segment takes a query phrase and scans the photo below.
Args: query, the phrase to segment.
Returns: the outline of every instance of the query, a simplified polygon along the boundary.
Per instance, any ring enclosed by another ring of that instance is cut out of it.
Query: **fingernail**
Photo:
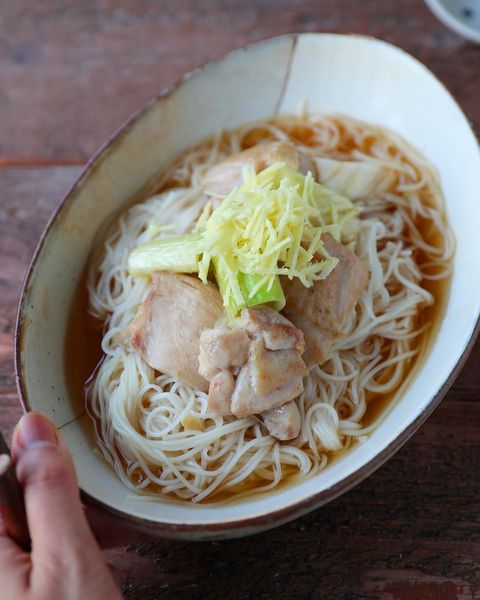
[[[56,428],[50,423],[46,417],[38,413],[28,413],[22,417],[15,430],[14,437],[14,443],[24,449],[28,449],[35,445],[57,445],[58,439]]]

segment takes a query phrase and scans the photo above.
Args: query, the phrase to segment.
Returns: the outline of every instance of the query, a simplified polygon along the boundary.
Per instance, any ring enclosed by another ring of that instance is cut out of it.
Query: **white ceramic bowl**
[[[458,35],[476,43],[480,43],[480,3],[476,0],[426,0],[426,3],[438,19],[446,26],[455,31]]]
[[[37,249],[26,283],[19,311],[16,354],[20,396],[25,408],[43,412],[60,428],[72,451],[85,503],[95,505],[133,527],[167,537],[198,539],[244,535],[285,522],[320,506],[359,482],[385,461],[407,440],[440,400],[460,368],[471,345],[480,311],[480,279],[478,275],[480,204],[480,155],[477,142],[463,113],[442,84],[421,64],[404,52],[384,42],[365,37],[323,34],[304,34],[279,37],[241,49],[188,75],[180,84],[155,99],[123,127],[86,167],[51,221]],[[215,507],[135,500],[108,465],[95,453],[91,427],[82,407],[75,403],[68,393],[63,360],[68,311],[98,228],[114,212],[131,199],[146,182],[166,168],[173,156],[222,128],[231,128],[253,120],[295,110],[306,99],[310,110],[345,114],[396,130],[429,158],[439,169],[447,203],[448,216],[458,241],[451,292],[443,322],[420,373],[372,435],[322,473],[304,483],[246,501]]]

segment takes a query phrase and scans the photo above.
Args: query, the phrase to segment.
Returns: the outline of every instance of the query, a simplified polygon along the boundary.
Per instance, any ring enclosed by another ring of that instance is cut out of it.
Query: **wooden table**
[[[130,114],[188,70],[235,47],[273,35],[295,31],[355,32],[375,36],[397,44],[424,62],[448,86],[478,131],[480,124],[480,47],[464,41],[438,23],[420,0],[279,0],[237,1],[153,0],[93,1],[4,0],[0,9],[0,427],[9,436],[19,415],[12,360],[15,311],[24,274],[38,238],[51,213],[90,155]],[[123,573],[125,597],[138,599],[257,598],[301,599],[406,598],[480,598],[480,348],[478,344],[459,378],[433,416],[394,458],[359,486],[322,509],[279,529],[243,540],[214,543],[178,543],[159,540],[108,552],[107,559]]]

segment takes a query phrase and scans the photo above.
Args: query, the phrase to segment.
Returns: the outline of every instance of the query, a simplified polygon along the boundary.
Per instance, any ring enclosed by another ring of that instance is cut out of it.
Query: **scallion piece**
[[[264,282],[259,288],[258,285],[263,278],[258,275],[251,275],[240,272],[238,276],[239,285],[247,307],[250,307],[264,304],[268,304],[275,310],[280,311],[285,307],[286,301],[279,277],[275,276],[271,286],[269,281]],[[253,294],[251,292],[257,288]]]
[[[136,277],[147,276],[153,272],[163,270],[181,273],[193,273],[198,272],[198,262],[203,250],[203,243],[201,234],[191,234],[189,235],[160,239],[140,246],[132,251],[129,256],[128,263],[128,268],[131,274]]]

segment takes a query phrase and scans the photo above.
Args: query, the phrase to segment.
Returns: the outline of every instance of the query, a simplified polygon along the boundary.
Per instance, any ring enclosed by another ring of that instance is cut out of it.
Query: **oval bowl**
[[[271,39],[239,50],[186,76],[178,85],[159,96],[138,113],[93,158],[68,193],[46,229],[30,267],[20,303],[16,336],[16,364],[20,397],[25,409],[43,412],[57,425],[68,443],[75,463],[84,502],[122,521],[124,526],[165,537],[199,540],[246,535],[284,523],[330,501],[372,473],[407,440],[439,402],[460,369],[473,342],[480,310],[480,278],[475,276],[480,248],[477,223],[480,219],[480,155],[478,145],[464,114],[441,83],[420,63],[406,53],[382,41],[364,37],[327,34],[294,34]],[[247,122],[295,110],[306,99],[310,111],[345,114],[393,129],[422,152],[438,169],[446,199],[448,217],[458,242],[448,304],[435,339],[420,371],[366,442],[354,447],[320,474],[303,483],[250,499],[212,507],[165,502],[149,503],[134,498],[95,450],[92,429],[83,407],[70,394],[64,366],[64,350],[69,310],[95,237],[101,225],[165,169],[174,156],[222,128],[233,128]]]

